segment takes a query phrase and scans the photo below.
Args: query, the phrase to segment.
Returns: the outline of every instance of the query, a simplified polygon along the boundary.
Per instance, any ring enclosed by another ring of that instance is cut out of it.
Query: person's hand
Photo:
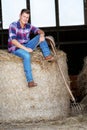
[[[30,48],[26,48],[26,51],[30,52],[29,53],[34,51]]]
[[[43,34],[40,34],[40,37],[39,42],[41,42],[45,40],[45,38]]]
[[[45,35],[44,31],[40,29],[39,31],[38,29],[38,34],[43,35]]]

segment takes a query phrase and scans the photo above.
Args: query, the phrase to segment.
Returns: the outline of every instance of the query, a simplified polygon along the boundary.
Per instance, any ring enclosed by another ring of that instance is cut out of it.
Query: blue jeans
[[[30,53],[22,49],[18,49],[12,53],[22,58],[23,59],[23,63],[25,75],[27,80],[27,82],[33,81],[32,71],[31,66],[31,57]],[[38,35],[36,36],[31,40],[27,43],[23,44],[25,46],[32,49],[32,50],[36,50],[35,49],[38,45],[39,40],[40,36],[41,35]],[[45,57],[49,55],[50,55],[50,50],[46,41],[45,39],[44,41],[39,44],[41,49],[44,56]]]

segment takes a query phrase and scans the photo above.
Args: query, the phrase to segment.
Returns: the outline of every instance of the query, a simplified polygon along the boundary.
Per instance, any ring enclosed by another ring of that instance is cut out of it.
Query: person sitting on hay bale
[[[46,40],[45,39],[44,35],[44,31],[34,26],[33,26],[29,23],[28,22],[30,14],[29,10],[27,9],[22,9],[20,15],[19,20],[16,22],[11,23],[9,27],[9,31],[8,46],[8,52],[12,53],[17,56],[22,58],[23,60],[24,69],[26,77],[28,83],[28,87],[33,87],[37,86],[37,83],[34,82],[32,74],[31,66],[30,53],[33,52],[33,51],[39,44],[42,51],[43,55],[45,59],[45,60],[49,61],[53,61],[54,59],[54,58],[51,54],[49,47]],[[30,40],[30,36],[31,32],[35,34],[37,34],[34,38]]]

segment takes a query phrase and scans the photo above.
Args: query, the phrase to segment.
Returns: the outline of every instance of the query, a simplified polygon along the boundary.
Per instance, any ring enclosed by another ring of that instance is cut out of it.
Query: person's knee
[[[24,59],[30,59],[31,57],[29,52],[26,52],[24,55]]]

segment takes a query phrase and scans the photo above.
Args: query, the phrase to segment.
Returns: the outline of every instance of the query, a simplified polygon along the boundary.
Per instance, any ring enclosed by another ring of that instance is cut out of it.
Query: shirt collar
[[[17,24],[17,28],[21,29],[20,21],[18,19]],[[25,27],[23,28],[26,28],[26,24]]]

